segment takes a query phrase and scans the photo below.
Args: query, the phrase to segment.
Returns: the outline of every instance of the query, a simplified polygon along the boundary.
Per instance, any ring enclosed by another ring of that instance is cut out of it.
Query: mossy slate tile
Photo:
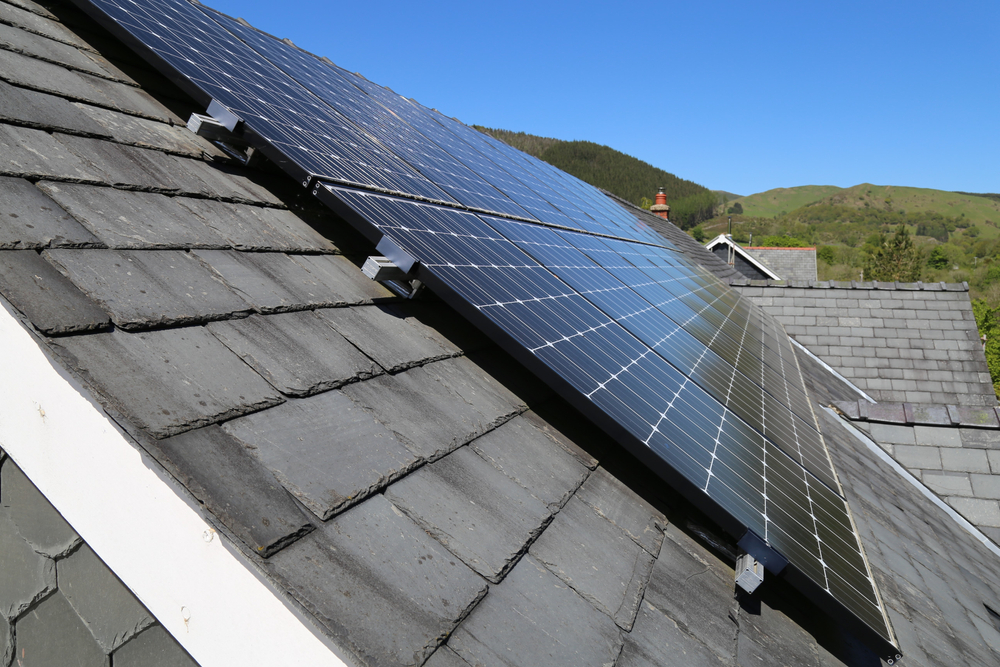
[[[19,660],[26,666],[34,664],[47,666],[70,665],[77,667],[109,667],[110,660],[79,617],[58,590],[19,620],[16,625],[16,652]]]
[[[591,507],[572,497],[530,549],[531,555],[577,592],[614,620],[624,630],[631,631],[654,561],[654,556],[644,550],[620,529],[596,513]]]
[[[0,562],[3,566],[0,570],[0,617],[12,620],[25,612],[33,604],[56,589],[55,565],[52,560],[38,553],[21,537],[13,520],[10,515],[10,506],[0,506]],[[4,467],[10,467],[9,461]]]
[[[215,424],[162,440],[157,445],[164,456],[161,460],[171,473],[230,530],[247,544],[253,552],[265,557],[311,531],[313,526],[272,472],[265,467],[249,448]]]
[[[477,667],[483,666],[534,667],[541,664],[550,667],[599,667],[615,663],[622,646],[622,633],[610,618],[596,609],[529,555],[524,557],[500,584],[491,587],[490,592],[453,634],[448,643],[449,647],[468,663]]]
[[[118,410],[157,437],[165,437],[282,403],[281,395],[201,326],[131,334],[119,331],[101,334],[56,339],[52,346],[69,354],[67,361],[93,383],[112,409]]]
[[[0,249],[19,249],[53,247],[98,247],[103,245],[94,235],[84,228],[69,214],[32,184],[24,179],[0,176]]]
[[[105,653],[110,653],[156,621],[152,616],[116,576],[87,545],[83,544],[79,549],[57,563],[57,574],[60,592],[87,627]]]
[[[527,544],[539,534],[551,515],[549,509],[526,490],[498,471],[466,446],[454,452],[396,482],[385,491],[385,496],[432,536],[473,569],[491,581],[498,582],[515,561]]]
[[[583,483],[590,471],[575,457],[564,449],[549,435],[537,427],[530,417],[519,415],[492,431],[472,441],[470,447],[496,468],[526,489],[553,511],[564,504],[565,500]]]
[[[326,309],[316,312],[342,335],[389,372],[396,372],[417,364],[457,355],[461,352],[431,329],[407,318],[407,311],[400,305],[387,304],[344,308]]]
[[[9,508],[9,514],[22,538],[38,553],[53,558],[63,555],[72,549],[81,540],[72,528],[19,468],[12,461],[6,463],[0,471],[0,505]]]
[[[37,186],[109,247],[120,249],[163,249],[224,248],[230,245],[201,221],[174,202],[172,198],[162,194],[119,190],[108,187],[93,187],[79,184],[57,183],[42,181]]]
[[[0,120],[14,122],[40,128],[88,133],[98,136],[110,137],[109,132],[89,118],[78,108],[63,98],[27,89],[18,88],[0,80]]]
[[[230,421],[223,425],[223,429],[243,443],[249,453],[269,469],[282,485],[317,516],[325,520],[362,500],[411,470],[421,460],[396,440],[395,436],[340,391],[331,391],[310,398],[291,400],[279,406]]]
[[[126,330],[132,330],[213,320],[251,312],[251,306],[229,289],[219,276],[190,254],[180,251],[154,251],[56,249],[43,251],[43,256],[62,269],[83,292],[110,313],[116,325]]]
[[[60,334],[101,329],[111,324],[108,314],[96,303],[34,250],[1,250],[0,255],[0,293],[28,318],[35,327],[46,334]]]
[[[381,496],[375,496],[335,518],[319,530],[276,554],[267,562],[269,571],[286,585],[292,594],[321,621],[341,646],[357,654],[359,662],[375,666],[421,665],[455,627],[458,621],[487,591],[486,583]]]
[[[310,310],[270,315],[253,315],[248,318],[208,324],[208,330],[285,395],[304,396],[338,387],[348,382],[369,378],[381,372],[377,364],[360,352],[326,322]]]
[[[161,625],[154,625],[141,633],[116,651],[112,656],[114,667],[198,667],[196,663],[169,633]]]

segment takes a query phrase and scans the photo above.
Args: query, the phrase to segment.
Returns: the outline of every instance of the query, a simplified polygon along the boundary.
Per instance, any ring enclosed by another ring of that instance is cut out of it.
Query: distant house
[[[707,249],[724,261],[732,265],[741,275],[752,280],[798,280],[817,281],[816,247],[791,248],[775,247],[742,247],[725,234],[720,234],[706,245]]]

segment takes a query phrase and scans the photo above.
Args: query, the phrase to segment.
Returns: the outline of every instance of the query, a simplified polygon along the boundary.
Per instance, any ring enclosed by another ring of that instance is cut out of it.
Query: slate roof
[[[745,249],[762,264],[772,270],[783,280],[799,280],[816,281],[818,276],[817,272],[816,247],[791,248],[785,247],[751,247]]]
[[[157,74],[143,69],[79,13],[61,4],[45,9],[29,0],[2,1],[0,19],[23,54],[0,45],[0,76],[10,92],[0,96],[0,267],[0,292],[44,345],[95,394],[109,414],[202,504],[210,521],[361,665],[511,665],[653,664],[758,665],[875,665],[878,658],[780,579],[769,579],[756,596],[733,598],[735,545],[719,529],[431,294],[422,301],[406,301],[365,278],[357,267],[374,249],[277,173],[232,165],[216,147],[182,128],[190,103]],[[1000,656],[1000,637],[984,604],[1000,610],[1000,576],[996,557],[823,411],[820,419],[902,647],[912,664],[994,664]],[[809,357],[801,358],[814,398],[822,404],[857,397]],[[686,235],[654,216],[642,217],[721,277],[732,273]]]

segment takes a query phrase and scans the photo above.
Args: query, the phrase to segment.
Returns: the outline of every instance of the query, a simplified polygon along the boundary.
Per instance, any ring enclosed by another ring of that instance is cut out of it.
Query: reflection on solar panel
[[[84,7],[205,105],[214,100],[242,121],[246,137],[375,241],[385,236],[418,263],[417,275],[719,522],[775,572],[788,563],[783,575],[833,609],[853,613],[882,651],[893,652],[892,635],[816,421],[789,340],[777,322],[678,251],[674,246],[591,186],[455,121],[219,13],[177,0],[77,0]]]

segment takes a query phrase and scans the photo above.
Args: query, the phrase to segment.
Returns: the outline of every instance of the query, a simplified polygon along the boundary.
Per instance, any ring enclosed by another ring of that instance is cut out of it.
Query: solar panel
[[[593,187],[475,130],[226,16],[176,0],[76,0],[197,99],[241,120],[248,138],[373,240],[385,237],[417,261],[417,275],[733,534],[774,572],[787,560],[784,576],[820,601],[859,619],[880,649],[895,654],[890,630],[787,336],[772,318],[674,248],[672,244]]]

